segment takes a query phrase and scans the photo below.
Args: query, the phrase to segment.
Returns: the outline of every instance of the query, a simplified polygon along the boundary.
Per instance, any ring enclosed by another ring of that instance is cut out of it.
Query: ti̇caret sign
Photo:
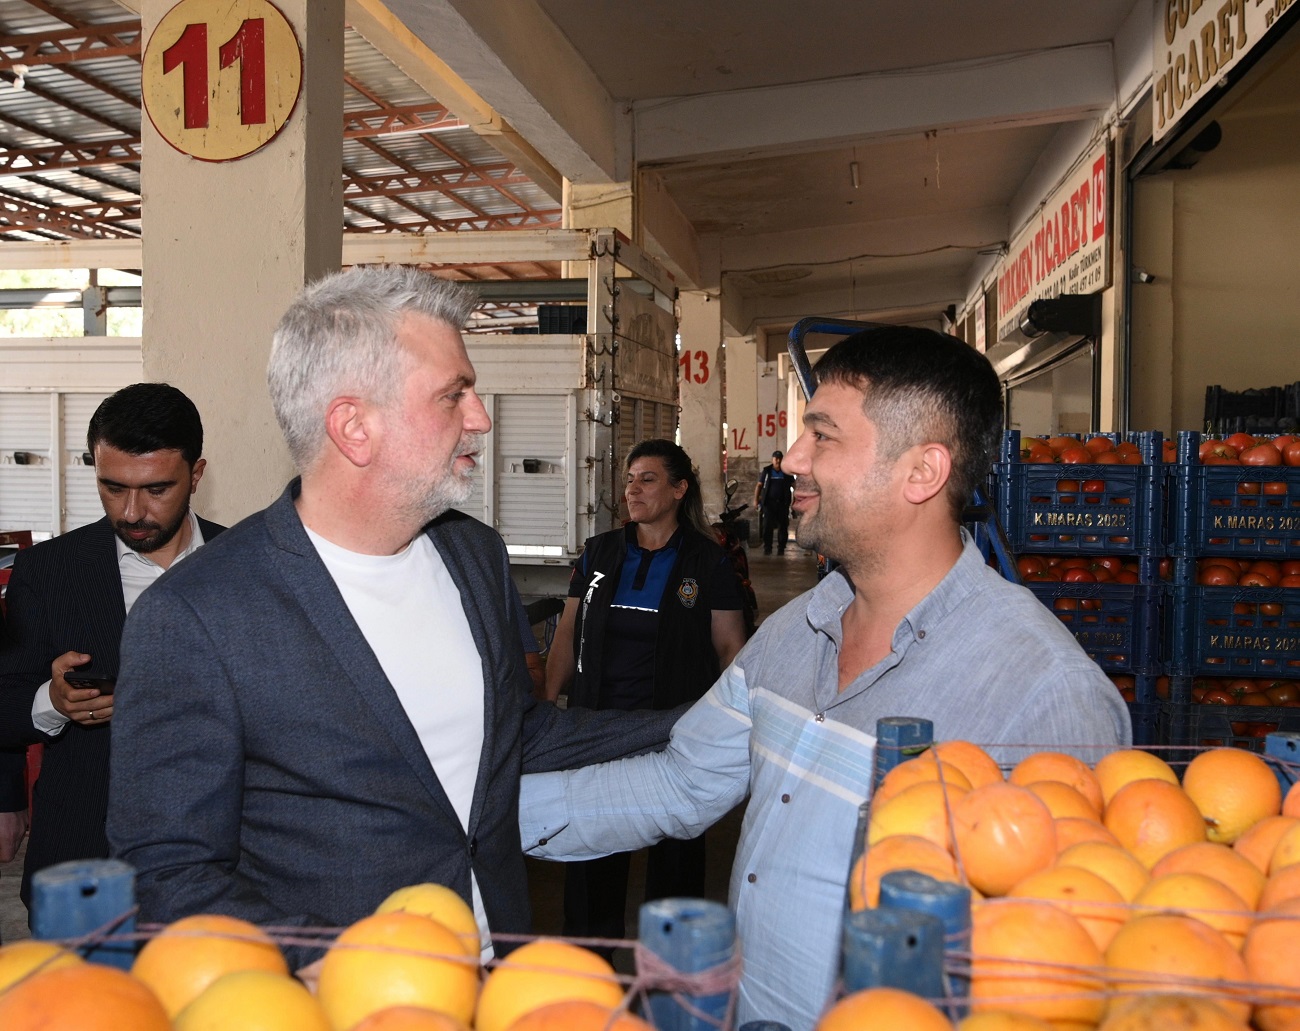
[[[1153,110],[1153,139],[1157,141],[1174,129],[1184,114],[1251,50],[1276,24],[1294,0],[1156,0],[1152,86]]]
[[[208,162],[240,159],[268,144],[287,123],[297,101],[302,84],[303,60],[295,30],[281,11],[266,0],[181,0],[165,14],[149,37],[142,59],[142,98],[149,117],[163,138],[179,151]]]
[[[1028,306],[1036,300],[1067,294],[1093,293],[1110,286],[1109,239],[1109,169],[1108,142],[1104,138],[1075,166],[1074,170],[1046,200],[1039,212],[1012,240],[997,279],[998,340],[1002,340],[1018,326]]]

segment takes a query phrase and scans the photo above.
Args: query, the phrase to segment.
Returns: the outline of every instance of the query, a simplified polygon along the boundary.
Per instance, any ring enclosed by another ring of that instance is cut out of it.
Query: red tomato
[[[1228,692],[1220,688],[1206,690],[1201,700],[1203,704],[1214,705],[1231,705],[1235,703],[1234,697]]]
[[[1166,463],[1177,462],[1177,446],[1175,441],[1167,439],[1163,441],[1162,450],[1162,460]]]
[[[1094,565],[1090,570],[1095,580],[1100,583],[1112,582],[1115,578],[1115,574],[1104,567]]]
[[[1091,461],[1096,464],[1123,464],[1123,458],[1116,451],[1108,451],[1094,455]]]
[[[1160,579],[1166,580],[1170,578],[1172,573],[1172,560],[1166,557],[1161,559],[1158,565],[1158,575]]]
[[[1077,445],[1063,450],[1057,455],[1061,464],[1090,464],[1099,459],[1086,449]]]
[[[1203,460],[1202,464],[1207,465],[1224,465],[1241,466],[1240,459],[1234,455],[1216,453],[1212,453]]]
[[[1097,582],[1097,578],[1092,572],[1087,569],[1081,568],[1068,568],[1063,576],[1063,581],[1067,583],[1093,583]]]
[[[1035,444],[1024,457],[1025,462],[1040,464],[1047,463],[1054,463],[1057,459],[1055,453],[1045,445]]]
[[[1238,704],[1246,706],[1269,706],[1271,703],[1266,693],[1262,692],[1251,692],[1240,697]]]
[[[1047,444],[1053,451],[1058,453],[1068,448],[1080,447],[1080,442],[1077,438],[1064,436],[1053,436],[1047,440]]]
[[[1237,493],[1240,495],[1258,495],[1262,492],[1260,483],[1253,481],[1240,482],[1237,486]]]
[[[1274,585],[1280,580],[1281,574],[1281,570],[1279,565],[1276,561],[1270,560],[1256,560],[1250,564],[1247,571],[1261,573],[1272,580]]]
[[[1026,582],[1060,582],[1060,577],[1051,570],[1045,570],[1038,572],[1034,572],[1022,575],[1022,579]]]
[[[1300,682],[1294,681],[1273,681],[1265,692],[1271,704],[1278,705],[1290,705],[1300,700]]]
[[[1116,450],[1115,445],[1109,438],[1100,435],[1096,435],[1087,439],[1083,445],[1086,449],[1095,455]]]
[[[1100,479],[1084,480],[1081,488],[1083,493],[1088,494],[1099,494],[1105,492],[1105,481]]]
[[[1063,479],[1056,482],[1056,488],[1058,492],[1074,492],[1079,490],[1079,481],[1075,479]]]
[[[1070,598],[1059,598],[1054,600],[1053,607],[1055,611],[1077,611],[1079,607],[1078,599]]]
[[[1293,467],[1300,467],[1300,440],[1288,444],[1283,452],[1284,463],[1288,466]]]
[[[1244,587],[1271,587],[1276,585],[1276,581],[1264,574],[1259,572],[1251,571],[1241,574],[1237,581],[1238,585]]]
[[[1117,556],[1100,556],[1093,559],[1091,563],[1093,567],[1098,567],[1103,568],[1113,573],[1122,569],[1125,565],[1122,559]]]
[[[1167,700],[1170,695],[1170,678],[1167,676],[1158,676],[1155,682],[1155,692],[1158,697],[1163,700]]]
[[[1253,446],[1257,443],[1256,438],[1249,434],[1242,432],[1237,432],[1225,438],[1224,443],[1233,448],[1239,452],[1245,449]]]
[[[1210,565],[1202,568],[1197,577],[1197,584],[1211,586],[1229,586],[1236,585],[1238,580],[1238,574],[1226,566],[1216,565]]]
[[[1280,571],[1283,576],[1289,576],[1300,575],[1300,560],[1285,560],[1280,563]]]
[[[1136,451],[1117,452],[1120,456],[1122,465],[1139,465],[1144,464],[1140,452]]]
[[[1085,569],[1089,568],[1092,562],[1091,558],[1076,555],[1067,557],[1060,560],[1059,564],[1062,569]]]
[[[1115,583],[1132,585],[1140,583],[1140,577],[1138,573],[1127,569],[1123,569],[1113,574],[1113,579]]]
[[[1282,451],[1291,443],[1299,439],[1296,435],[1290,434],[1285,434],[1275,437],[1272,441],[1273,445]]]
[[[1211,455],[1217,455],[1237,458],[1238,450],[1224,441],[1212,439],[1203,440],[1198,449],[1198,457],[1202,463]]]
[[[1263,493],[1266,495],[1286,495],[1288,492],[1288,484],[1284,481],[1270,481],[1263,484]]]
[[[1279,466],[1283,464],[1281,452],[1271,443],[1263,443],[1242,450],[1239,456],[1243,465],[1262,466]]]
[[[1268,681],[1245,679],[1235,679],[1227,682],[1224,689],[1238,698],[1251,694],[1262,693]]]
[[[1295,588],[1300,587],[1300,574],[1294,574],[1281,577],[1278,583],[1278,587],[1289,588]]]

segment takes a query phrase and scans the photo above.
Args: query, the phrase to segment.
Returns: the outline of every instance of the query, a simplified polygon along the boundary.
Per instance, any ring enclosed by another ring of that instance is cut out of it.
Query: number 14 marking
[[[235,34],[218,48],[219,68],[224,69],[238,61],[240,65],[240,103],[241,121],[245,126],[266,123],[265,23],[263,18],[244,19]],[[182,67],[184,108],[184,125],[186,129],[200,129],[209,127],[209,70],[208,27],[206,23],[192,23],[187,26],[175,42],[163,53],[163,73],[169,73],[178,67]]]

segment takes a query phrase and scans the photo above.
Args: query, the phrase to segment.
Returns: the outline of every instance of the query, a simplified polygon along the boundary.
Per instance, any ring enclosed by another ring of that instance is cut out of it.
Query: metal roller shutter
[[[566,395],[495,395],[495,447],[496,527],[508,544],[552,546],[563,545],[567,538],[567,526],[572,514],[567,511],[565,466],[566,440]]]

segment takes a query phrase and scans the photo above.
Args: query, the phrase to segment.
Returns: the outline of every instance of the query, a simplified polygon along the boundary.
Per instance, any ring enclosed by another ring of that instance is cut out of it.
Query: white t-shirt
[[[484,689],[481,656],[475,644],[458,590],[434,544],[423,533],[396,556],[363,555],[341,548],[309,530],[308,535],[337,586],[351,614],[377,658],[420,739],[434,771],[464,827],[468,825],[484,737]],[[480,929],[485,956],[491,956],[490,933],[477,882],[471,870],[473,907]]]

